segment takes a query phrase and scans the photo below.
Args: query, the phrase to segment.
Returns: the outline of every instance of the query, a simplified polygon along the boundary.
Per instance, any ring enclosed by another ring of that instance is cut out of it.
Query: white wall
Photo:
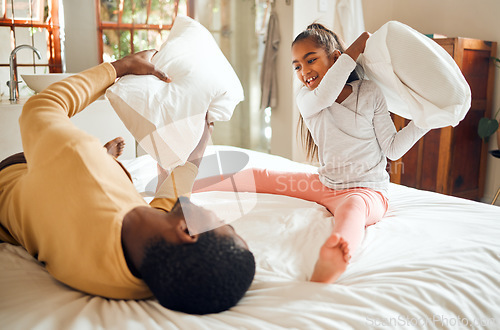
[[[295,102],[294,91],[300,87],[300,83],[296,77],[291,64],[291,44],[294,38],[310,24],[316,21],[330,28],[334,27],[335,8],[336,0],[327,0],[327,7],[325,12],[319,12],[319,0],[292,0],[288,6],[285,0],[276,0],[276,9],[279,21],[281,38],[277,61],[278,69],[278,105],[272,111],[271,124],[272,130],[271,153],[289,158],[298,161],[305,161],[304,152],[297,139],[296,134],[296,130],[299,112]]]
[[[386,22],[390,20],[396,20],[404,23],[423,33],[433,33],[445,35],[449,37],[465,37],[500,42],[500,0],[482,0],[478,1],[462,0],[421,0],[417,1],[407,0],[363,0],[363,6],[366,31],[373,32]],[[500,160],[489,155],[488,159],[485,192],[483,201],[491,202],[496,191],[500,185]],[[496,79],[493,112],[500,107],[500,68],[496,72]],[[496,136],[491,136],[489,149],[499,149],[496,140]],[[500,57],[500,44],[496,54]],[[500,199],[496,204],[500,205]]]
[[[98,55],[97,42],[96,10],[95,5],[95,1],[85,1],[63,0],[65,27],[65,40],[64,44],[65,50],[66,68],[66,72],[74,73],[79,72],[92,67],[100,63]]]

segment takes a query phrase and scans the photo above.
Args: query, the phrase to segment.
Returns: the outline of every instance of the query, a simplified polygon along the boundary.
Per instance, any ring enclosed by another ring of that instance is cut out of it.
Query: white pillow
[[[409,27],[399,22],[391,21],[384,25],[368,39],[364,53],[359,60],[369,80],[373,80],[381,89],[386,99],[390,111],[402,117],[413,120],[418,127],[429,129],[450,126],[456,126],[465,116],[471,105],[471,93],[470,88],[459,68],[451,56],[433,40]]]
[[[149,154],[164,168],[168,170],[184,163],[197,144],[202,134],[207,110],[209,121],[229,121],[236,105],[244,99],[243,89],[235,72],[219,48],[212,35],[199,23],[188,17],[179,15],[176,18],[167,40],[152,59],[156,68],[162,70],[172,79],[172,83],[166,83],[153,76],[142,76],[128,75],[121,78],[107,90],[106,95],[115,111],[143,149]]]

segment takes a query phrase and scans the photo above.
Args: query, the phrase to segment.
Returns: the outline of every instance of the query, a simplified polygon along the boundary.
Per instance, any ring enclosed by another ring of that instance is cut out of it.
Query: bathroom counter
[[[108,100],[100,99],[94,102],[71,119],[74,124],[79,128],[97,137],[103,144],[116,137],[121,136],[125,139],[126,143],[124,153],[121,157],[125,159],[135,158],[136,154],[135,141],[133,137],[115,113]],[[22,145],[18,121],[23,106],[27,99],[22,99],[13,105],[9,100],[3,99],[0,102],[0,160],[1,160],[15,153],[22,151]]]

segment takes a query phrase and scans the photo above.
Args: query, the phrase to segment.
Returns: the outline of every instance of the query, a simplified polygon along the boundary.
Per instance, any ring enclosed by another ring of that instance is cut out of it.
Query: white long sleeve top
[[[352,87],[352,93],[340,104],[335,102],[345,85],[350,74],[354,69],[357,63],[348,55],[342,54],[325,75],[317,88],[311,91],[305,85],[300,89],[297,96],[297,103],[300,111],[318,149],[318,156],[320,164],[318,171],[321,182],[327,187],[338,190],[359,187],[371,188],[387,196],[389,180],[389,175],[386,169],[387,159],[396,160],[403,156],[428,130],[419,128],[411,121],[405,128],[397,132],[389,113],[384,97],[375,83],[368,80],[359,80],[348,84]]]

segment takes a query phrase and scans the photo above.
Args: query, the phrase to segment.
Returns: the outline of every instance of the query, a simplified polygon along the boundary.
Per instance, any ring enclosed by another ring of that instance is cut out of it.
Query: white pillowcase
[[[163,168],[170,170],[184,163],[199,141],[203,131],[207,110],[209,121],[229,121],[237,104],[244,99],[243,89],[235,72],[219,48],[211,33],[199,23],[188,17],[180,15],[176,18],[167,40],[151,60],[155,67],[163,71],[172,79],[172,83],[166,83],[153,76],[144,76],[128,75],[121,78],[107,90],[106,95],[115,111],[143,149],[155,159]]]
[[[418,127],[428,129],[450,126],[456,126],[465,116],[471,105],[471,93],[470,88],[459,68],[451,56],[433,40],[409,27],[399,22],[390,21],[377,30],[367,41],[365,51],[360,58],[360,63],[363,67],[368,78],[376,83],[381,89],[386,99],[390,111],[402,117],[413,120]]]

